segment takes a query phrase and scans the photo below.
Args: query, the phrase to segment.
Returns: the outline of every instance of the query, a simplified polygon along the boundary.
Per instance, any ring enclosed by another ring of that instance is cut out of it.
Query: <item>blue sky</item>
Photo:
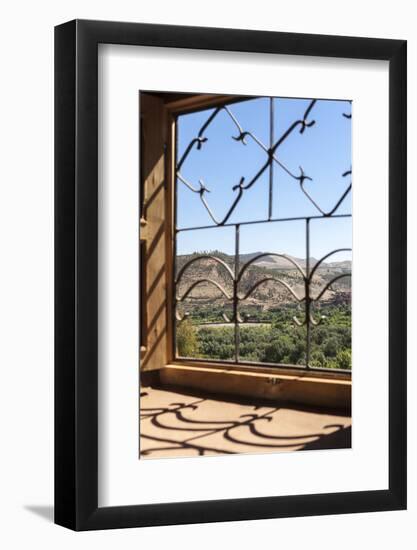
[[[351,169],[351,120],[342,115],[351,113],[351,104],[345,101],[318,100],[306,120],[315,120],[315,124],[300,134],[298,128],[276,149],[276,156],[292,173],[299,175],[299,166],[314,180],[305,182],[305,187],[323,210],[331,210],[350,182],[350,177],[341,177],[344,172]],[[199,151],[195,145],[181,168],[181,174],[197,189],[201,179],[210,192],[205,195],[208,203],[219,220],[225,216],[238,192],[231,189],[244,177],[247,183],[267,160],[266,153],[248,136],[246,145],[231,138],[239,134],[238,129],[226,112],[221,111],[203,134],[207,139]],[[299,257],[305,257],[305,223],[301,221],[279,222],[241,226],[240,248],[242,253],[260,251],[285,253]],[[273,218],[308,216],[320,214],[302,192],[297,181],[290,177],[281,167],[274,163],[273,194]],[[320,257],[335,248],[351,247],[351,218],[311,220],[311,256]],[[234,227],[226,227],[194,231],[179,232],[176,248],[179,254],[202,250],[219,249],[228,253],[234,253]],[[252,132],[265,146],[269,147],[269,98],[259,98],[230,105],[228,108],[244,130]],[[243,222],[268,218],[269,171],[267,170],[245,193],[227,223]],[[197,194],[191,191],[178,179],[177,224],[180,228],[214,224]],[[274,98],[274,142],[298,119],[302,119],[311,99]],[[201,127],[213,111],[212,109],[180,116],[178,120],[178,158],[180,158],[191,140],[197,136]],[[337,214],[351,213],[351,193],[338,208]],[[333,259],[338,260],[350,257],[346,252]]]

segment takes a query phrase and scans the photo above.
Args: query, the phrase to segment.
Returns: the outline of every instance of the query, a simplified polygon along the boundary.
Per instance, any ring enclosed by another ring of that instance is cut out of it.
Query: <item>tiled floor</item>
[[[313,449],[346,448],[351,447],[351,417],[317,410],[294,408],[267,403],[229,401],[224,398],[216,398],[151,388],[145,388],[141,391],[140,406],[140,450],[142,458],[171,457],[244,453],[280,452]]]

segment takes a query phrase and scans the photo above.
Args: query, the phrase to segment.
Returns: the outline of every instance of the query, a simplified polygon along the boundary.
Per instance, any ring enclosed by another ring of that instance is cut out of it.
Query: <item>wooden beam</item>
[[[155,370],[164,366],[167,362],[166,348],[167,328],[166,289],[166,273],[165,269],[166,255],[165,158],[165,144],[163,130],[165,124],[163,100],[147,94],[142,94],[140,100],[142,127],[142,179],[141,183],[144,200],[142,217],[140,223],[140,240],[146,245],[140,248],[142,252],[141,265],[141,275],[146,284],[141,305],[142,312],[141,319],[147,325],[140,332],[145,336],[145,341],[141,343],[141,371]]]
[[[206,108],[215,107],[219,105],[252,99],[254,98],[251,96],[225,95],[209,94],[197,94],[192,96],[188,96],[179,99],[169,100],[165,103],[167,109],[173,114],[178,114]]]

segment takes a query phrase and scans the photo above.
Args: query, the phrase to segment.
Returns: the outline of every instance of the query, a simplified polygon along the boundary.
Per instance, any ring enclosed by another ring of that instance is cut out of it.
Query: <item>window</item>
[[[295,367],[313,370],[350,371],[351,364],[351,106],[349,101],[342,101],[269,97],[243,98],[197,95],[141,94],[143,168],[142,173],[141,242],[142,280],[141,295],[142,324],[147,324],[141,335],[142,369],[151,370],[173,361]]]

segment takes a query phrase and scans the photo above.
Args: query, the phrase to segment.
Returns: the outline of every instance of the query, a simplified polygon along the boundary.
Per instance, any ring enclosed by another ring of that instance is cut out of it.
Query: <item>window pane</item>
[[[177,356],[206,360],[292,365],[317,368],[350,369],[351,323],[351,105],[349,101],[262,97],[223,105],[179,116],[177,120],[176,233],[176,259],[175,350]]]

